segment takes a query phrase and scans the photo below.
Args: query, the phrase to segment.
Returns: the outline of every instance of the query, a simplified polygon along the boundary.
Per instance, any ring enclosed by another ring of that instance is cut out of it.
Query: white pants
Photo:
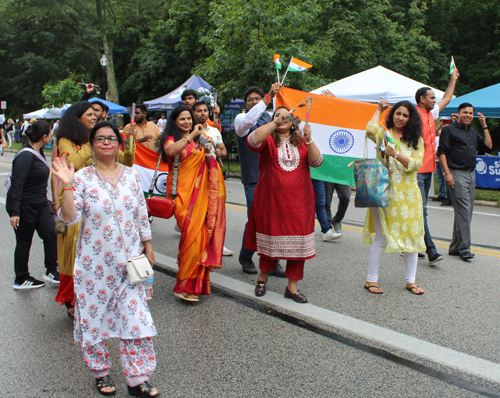
[[[383,254],[386,246],[387,246],[387,238],[383,235],[377,207],[372,209],[372,213],[374,218],[376,231],[376,237],[371,247],[368,267],[367,282],[378,282],[378,272]],[[407,284],[415,283],[416,274],[418,257],[418,253],[416,252],[409,253],[405,251],[404,256],[406,267],[405,279]]]

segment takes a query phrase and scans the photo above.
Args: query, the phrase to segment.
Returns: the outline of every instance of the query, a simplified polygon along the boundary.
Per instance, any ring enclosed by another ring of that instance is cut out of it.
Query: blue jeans
[[[256,183],[253,183],[249,184],[244,184],[244,188],[247,205],[247,217],[249,217],[252,205],[253,204],[254,192],[255,189],[257,184]],[[250,251],[244,248],[244,244],[246,232],[247,223],[246,222],[243,235],[242,244],[240,251],[240,256],[251,259],[254,253],[253,251]]]
[[[312,183],[315,194],[316,200],[316,215],[318,220],[320,224],[322,233],[326,233],[330,229],[327,217],[325,206],[326,198],[325,193],[325,189],[323,181],[314,179],[312,179]]]
[[[426,247],[426,253],[429,255],[436,253],[437,251],[428,228],[427,217],[427,210],[428,194],[433,181],[432,177],[432,173],[417,173],[418,180],[418,184],[421,192],[423,205],[424,231],[424,239]]]
[[[445,178],[439,161],[436,161],[436,176],[438,181],[439,187],[439,196],[442,197],[446,197],[451,203],[451,200],[450,189],[447,188]]]

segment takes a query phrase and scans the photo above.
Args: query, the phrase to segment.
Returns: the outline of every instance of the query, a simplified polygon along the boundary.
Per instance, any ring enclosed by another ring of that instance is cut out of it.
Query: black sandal
[[[96,385],[99,393],[106,396],[115,395],[116,391],[116,388],[109,375],[107,375],[100,378],[96,378]],[[106,388],[114,388],[114,390],[112,391],[104,391],[102,390]]]
[[[64,305],[65,305],[67,309],[67,313],[68,317],[72,320],[74,320],[74,306],[70,304],[72,303],[70,302],[65,302]]]
[[[143,383],[137,386],[132,387],[128,385],[128,389],[129,395],[139,397],[156,397],[160,395],[160,392],[154,388],[147,382],[143,382]]]

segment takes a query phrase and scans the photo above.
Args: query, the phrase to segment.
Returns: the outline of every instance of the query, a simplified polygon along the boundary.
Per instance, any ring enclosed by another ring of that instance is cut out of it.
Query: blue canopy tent
[[[126,107],[105,100],[97,97],[92,98],[87,101],[91,103],[97,101],[101,102],[109,107],[109,110],[108,115],[117,114],[129,114]],[[61,117],[69,107],[68,105],[68,108],[63,108],[61,112]]]
[[[182,104],[181,95],[186,89],[192,89],[199,92],[201,99],[208,99],[213,100],[213,96],[210,91],[213,87],[205,81],[200,76],[193,75],[180,86],[166,95],[149,101],[143,101],[149,111],[158,111],[171,110]]]
[[[126,107],[105,100],[97,97],[92,98],[88,100],[91,103],[97,101],[101,102],[109,107],[109,112],[107,113],[111,115],[114,114],[129,114]]]
[[[500,118],[500,83],[470,93],[453,99],[448,105],[440,114],[440,116],[449,116],[453,113],[458,113],[458,106],[463,103],[467,102],[473,105],[476,113],[481,112],[486,118]]]

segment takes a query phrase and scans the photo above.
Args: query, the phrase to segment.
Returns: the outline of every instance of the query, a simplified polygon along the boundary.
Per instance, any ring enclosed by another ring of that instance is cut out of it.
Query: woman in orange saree
[[[167,125],[160,139],[160,148],[163,159],[168,163],[170,172],[167,181],[167,192],[170,197],[175,171],[174,159],[178,156],[177,196],[175,199],[174,212],[177,224],[181,231],[177,260],[179,267],[174,293],[176,297],[188,301],[199,301],[199,295],[211,295],[209,272],[214,268],[221,268],[226,225],[225,210],[226,193],[224,179],[220,168],[213,154],[211,142],[211,138],[207,138],[208,143],[205,147],[200,144],[200,137],[203,133],[201,125],[193,126],[193,117],[190,107],[178,106],[168,118]]]

